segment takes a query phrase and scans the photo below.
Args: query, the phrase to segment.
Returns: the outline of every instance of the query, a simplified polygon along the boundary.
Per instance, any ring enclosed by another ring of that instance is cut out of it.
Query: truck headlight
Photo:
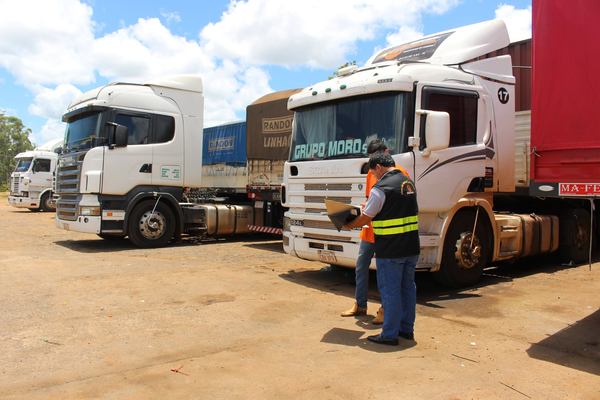
[[[290,231],[290,218],[288,217],[284,217],[283,220],[283,230],[286,231]]]
[[[101,214],[101,210],[99,206],[80,206],[79,209],[79,215],[84,216],[100,216]]]

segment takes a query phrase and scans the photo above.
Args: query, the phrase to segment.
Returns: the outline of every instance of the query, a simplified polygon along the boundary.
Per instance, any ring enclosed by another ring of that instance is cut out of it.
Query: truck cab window
[[[477,114],[478,94],[475,92],[442,88],[424,87],[423,94],[422,108],[427,110],[448,112],[450,119],[450,147],[476,144],[477,134]]]
[[[127,126],[128,130],[128,145],[133,145],[148,144],[150,141],[149,135],[150,119],[146,117],[121,114],[117,114],[115,121],[118,124]]]
[[[28,171],[30,167],[32,162],[32,158],[23,158],[19,159],[17,164],[15,168],[15,172],[24,172]]]
[[[51,162],[49,159],[36,159],[34,163],[33,171],[36,172],[50,172]]]
[[[154,115],[154,138],[151,143],[165,143],[173,139],[174,135],[175,127],[175,123],[174,118],[170,116],[160,115]]]

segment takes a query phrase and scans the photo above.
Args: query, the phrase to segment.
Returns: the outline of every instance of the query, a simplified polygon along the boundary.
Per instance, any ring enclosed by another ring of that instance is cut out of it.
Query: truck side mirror
[[[446,112],[423,110],[418,110],[417,112],[423,115],[425,120],[424,133],[426,147],[424,150],[425,155],[427,155],[432,151],[436,151],[445,149],[449,147],[450,137],[450,121],[449,114]]]
[[[127,146],[128,129],[126,126],[122,125],[112,122],[107,122],[106,124],[107,128],[109,147],[110,148]]]

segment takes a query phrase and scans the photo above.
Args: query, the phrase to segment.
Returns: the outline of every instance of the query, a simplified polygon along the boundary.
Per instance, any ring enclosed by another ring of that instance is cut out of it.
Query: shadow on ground
[[[264,239],[267,240],[272,240],[268,242],[258,243],[252,243],[243,246],[250,248],[267,251],[280,253],[284,254],[283,246],[281,240],[273,241],[272,237]]]
[[[600,309],[587,317],[554,334],[549,336],[541,341],[533,344],[527,351],[530,357],[597,375],[600,375]]]
[[[279,251],[275,249],[282,246],[280,241],[274,242],[272,236],[261,234],[250,234],[219,238],[209,238],[185,237],[178,241],[171,242],[166,248],[172,248],[203,245],[210,245],[228,243],[250,243],[246,246],[264,250]],[[79,240],[68,240],[56,241],[55,244],[77,252],[86,253],[117,252],[138,250],[153,251],[156,249],[141,249],[135,246],[127,238],[117,238],[106,240],[98,237],[93,239]]]
[[[360,337],[364,335],[364,331],[351,330],[340,328],[333,328],[325,333],[320,342],[325,343],[334,344],[352,347],[359,347],[365,350],[381,353],[398,352],[415,346],[417,343],[414,341],[400,339],[398,346],[392,346],[373,343],[367,340],[366,337],[362,338]],[[335,350],[331,350],[330,352],[335,352]],[[416,356],[420,358],[423,356]]]
[[[444,308],[444,302],[460,300],[468,298],[480,298],[481,294],[477,293],[477,289],[511,281],[535,274],[551,274],[565,269],[577,267],[573,265],[559,264],[555,256],[546,256],[520,260],[514,263],[497,265],[485,270],[483,277],[477,285],[461,289],[451,289],[441,286],[435,282],[431,274],[426,272],[420,272],[416,273],[417,295],[417,303],[425,307],[438,308]],[[319,270],[292,270],[280,275],[281,278],[295,283],[319,290],[337,293],[352,298],[354,297],[355,283],[354,269],[332,266],[325,266]],[[369,301],[380,301],[376,280],[376,272],[372,270],[369,276]]]

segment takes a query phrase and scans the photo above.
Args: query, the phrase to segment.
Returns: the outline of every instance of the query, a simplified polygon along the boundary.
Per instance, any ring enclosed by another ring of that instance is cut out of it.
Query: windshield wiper
[[[353,153],[351,154],[343,154],[326,157],[320,158],[312,157],[314,158],[301,158],[293,160],[290,160],[290,162],[295,162],[316,161],[331,160],[338,159],[359,158],[364,158],[368,157],[365,154],[361,153]]]
[[[319,160],[315,158],[300,158],[298,159],[290,160],[290,162],[299,162],[312,161]]]
[[[324,160],[342,159],[353,158],[363,158],[367,157],[365,154],[361,153],[353,153],[351,154],[341,154],[328,157],[325,157]]]
[[[92,143],[96,138],[93,134],[78,140],[71,142],[67,144],[67,148],[70,150],[76,151],[81,149],[85,146]]]

